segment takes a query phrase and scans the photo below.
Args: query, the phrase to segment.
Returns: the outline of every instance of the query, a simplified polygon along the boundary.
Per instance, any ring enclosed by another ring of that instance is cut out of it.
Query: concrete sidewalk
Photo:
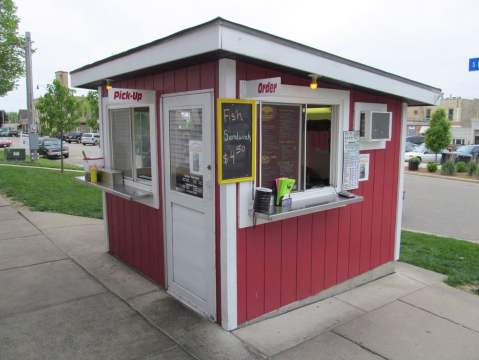
[[[240,329],[231,333],[202,318],[183,306],[154,284],[106,253],[103,221],[58,214],[41,213],[13,207],[4,199],[0,198],[0,359],[147,359],[151,360],[190,359],[325,359],[479,359],[479,297],[445,286],[441,275],[404,264],[398,264],[397,273],[334,297]]]

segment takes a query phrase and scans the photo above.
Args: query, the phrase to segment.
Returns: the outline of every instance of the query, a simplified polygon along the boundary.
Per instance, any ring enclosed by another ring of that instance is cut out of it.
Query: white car
[[[427,148],[424,143],[422,144],[417,146],[413,151],[407,152],[405,154],[405,158],[404,156],[405,161],[407,161],[412,158],[414,157],[418,157],[419,158],[421,162],[425,162],[426,163],[431,161],[435,161],[440,162],[441,158],[442,151],[438,152],[437,155],[437,160],[436,158],[436,154]]]
[[[99,145],[100,141],[100,135],[97,133],[83,133],[81,139],[81,143],[84,145]]]

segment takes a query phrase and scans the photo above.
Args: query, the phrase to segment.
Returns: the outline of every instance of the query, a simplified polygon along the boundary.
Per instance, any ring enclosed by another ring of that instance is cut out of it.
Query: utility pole
[[[28,132],[32,132],[33,122],[33,92],[32,69],[32,62],[31,55],[32,57],[31,42],[31,37],[30,32],[25,32],[26,47],[25,51],[26,69],[26,78],[27,100],[28,122]]]
[[[37,159],[38,138],[36,126],[33,120],[33,91],[32,68],[32,60],[31,37],[30,32],[26,32],[25,35],[26,44],[25,51],[26,77],[27,101],[28,124],[27,130],[29,135],[29,147],[31,160],[33,161]]]

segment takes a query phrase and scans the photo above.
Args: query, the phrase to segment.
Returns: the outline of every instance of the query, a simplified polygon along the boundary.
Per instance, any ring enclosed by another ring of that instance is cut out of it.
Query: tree
[[[12,0],[0,0],[0,97],[5,95],[10,91],[16,88],[17,84],[17,79],[24,74],[24,51],[25,41],[23,37],[18,34],[18,26],[19,20],[16,14],[16,7]]]
[[[18,112],[7,112],[7,122],[10,123],[17,123],[18,121]]]
[[[74,129],[79,124],[80,118],[80,114],[79,103],[74,95],[75,91],[63,86],[58,80],[54,80],[53,83],[47,86],[47,93],[37,100],[36,108],[39,113],[39,119],[42,131],[51,136],[60,136],[60,147],[63,151],[63,134]],[[61,156],[61,172],[63,172],[63,156]]]
[[[427,130],[425,134],[425,141],[426,147],[435,153],[437,162],[437,154],[442,150],[446,148],[451,142],[452,138],[450,128],[452,127],[446,117],[445,109],[437,109],[433,114],[430,122],[430,126]]]
[[[88,113],[87,124],[94,132],[98,131],[99,125],[99,117],[98,92],[96,91],[89,91],[86,97],[86,101],[88,105],[89,110]]]

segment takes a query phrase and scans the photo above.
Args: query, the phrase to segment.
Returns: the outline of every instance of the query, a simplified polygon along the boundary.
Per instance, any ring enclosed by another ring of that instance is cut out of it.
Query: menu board
[[[344,131],[343,134],[344,151],[343,154],[343,190],[357,189],[359,185],[360,167],[360,156],[359,135],[359,131]]]
[[[219,183],[233,183],[253,180],[255,171],[256,115],[256,102],[248,100],[226,99],[218,99],[218,122],[217,126],[218,136],[217,144],[218,152],[218,179]]]
[[[263,187],[272,188],[274,180],[279,177],[286,177],[295,179],[298,184],[299,155],[299,130],[301,111],[300,106],[288,105],[280,105],[266,104],[262,106],[261,130],[262,142],[261,155],[262,163],[261,182]]]

